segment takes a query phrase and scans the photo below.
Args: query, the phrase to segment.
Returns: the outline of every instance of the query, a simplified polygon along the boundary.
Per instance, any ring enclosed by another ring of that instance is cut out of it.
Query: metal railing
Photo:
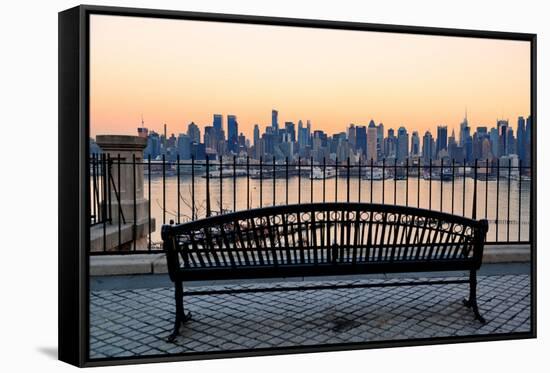
[[[368,202],[409,206],[441,211],[473,218],[483,218],[489,221],[488,244],[525,244],[531,242],[529,222],[531,211],[531,166],[520,163],[515,166],[497,159],[492,162],[487,161],[436,163],[431,161],[427,164],[391,161],[351,163],[350,159],[316,162],[311,158],[292,162],[287,159],[282,161],[233,157],[232,161],[165,160],[167,159],[136,161],[135,155],[129,162],[103,155],[92,155],[90,159],[91,201],[91,229],[98,229],[106,235],[108,226],[117,229],[119,247],[108,250],[105,237],[102,249],[90,254],[122,254],[155,252],[161,248],[160,224],[179,223],[217,214],[272,205],[319,202]],[[143,189],[147,215],[141,240],[137,237],[136,177],[140,167],[143,174]],[[121,173],[126,168],[127,174],[133,175],[133,207],[126,210],[120,207]],[[122,229],[131,224],[132,238],[130,243],[122,243]],[[152,218],[156,221],[159,229],[153,229]],[[113,178],[112,172],[119,173]]]
[[[105,223],[109,225],[112,221],[112,205],[113,197],[112,192],[115,192],[115,197],[118,201],[118,196],[117,189],[114,183],[111,170],[112,166],[112,161],[104,154],[92,154],[89,163],[90,168],[91,194],[91,216],[90,225],[93,226]]]

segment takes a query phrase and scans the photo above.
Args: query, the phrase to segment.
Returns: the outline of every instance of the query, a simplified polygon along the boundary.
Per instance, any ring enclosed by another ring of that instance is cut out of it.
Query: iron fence
[[[320,202],[366,202],[412,206],[475,218],[486,218],[489,222],[488,244],[526,244],[531,242],[529,223],[531,207],[531,167],[519,161],[517,165],[499,160],[466,162],[403,162],[391,161],[352,163],[350,159],[314,162],[312,158],[294,161],[270,159],[233,158],[229,160],[168,160],[164,157],[159,160],[113,157],[103,154],[94,154],[90,157],[91,227],[99,241],[90,254],[123,254],[156,252],[161,249],[160,225],[172,222],[179,223],[217,214],[272,205]],[[141,213],[142,223],[138,225]]]

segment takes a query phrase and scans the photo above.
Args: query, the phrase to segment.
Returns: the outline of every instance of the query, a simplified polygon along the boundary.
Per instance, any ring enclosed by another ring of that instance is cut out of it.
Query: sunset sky
[[[170,133],[186,132],[188,123],[193,121],[201,127],[212,124],[213,113],[237,115],[240,132],[251,138],[254,124],[259,124],[262,131],[271,121],[271,109],[279,110],[279,123],[311,120],[313,129],[321,129],[331,134],[344,131],[350,123],[367,124],[371,119],[384,124],[386,130],[404,125],[409,131],[418,130],[421,136],[428,129],[434,133],[437,125],[444,124],[457,130],[467,108],[470,125],[474,128],[479,125],[494,126],[497,118],[509,119],[515,129],[518,115],[528,116],[530,108],[530,47],[529,42],[352,31],[111,16],[92,15],[90,25],[90,96],[91,134],[137,134],[142,114],[147,128],[161,132],[165,122]]]

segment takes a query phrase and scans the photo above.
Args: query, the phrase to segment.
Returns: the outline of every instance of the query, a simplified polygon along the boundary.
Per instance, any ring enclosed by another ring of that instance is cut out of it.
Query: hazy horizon
[[[271,109],[279,110],[279,127],[286,121],[294,122],[311,120],[312,128],[332,134],[345,131],[349,124],[367,125],[371,119],[388,129],[403,126],[422,135],[428,129],[435,135],[437,125],[447,125],[449,134],[458,128],[467,108],[470,127],[495,126],[497,118],[508,119],[515,129],[518,117],[530,115],[530,42],[357,31],[337,30],[116,16],[92,15],[90,23],[90,101],[91,137],[100,134],[137,134],[142,114],[147,128],[160,132],[166,122],[169,134],[186,132],[188,123],[195,122],[201,129],[202,137],[204,125],[212,125],[212,114],[223,114],[225,131],[227,114],[236,114],[240,132],[251,138],[254,125],[259,124],[261,131],[271,123]]]

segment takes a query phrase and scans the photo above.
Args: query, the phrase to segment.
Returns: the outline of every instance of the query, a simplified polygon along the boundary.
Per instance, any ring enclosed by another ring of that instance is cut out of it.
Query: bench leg
[[[466,307],[471,308],[475,315],[475,319],[479,321],[485,325],[486,321],[480,314],[477,302],[477,297],[476,293],[477,287],[477,275],[475,270],[471,270],[469,278],[470,290],[469,299],[463,299],[463,303]]]
[[[179,334],[180,326],[191,319],[191,312],[184,313],[183,296],[183,285],[181,281],[175,281],[175,299],[176,311],[174,327],[172,332],[167,339],[168,342],[174,342]]]

